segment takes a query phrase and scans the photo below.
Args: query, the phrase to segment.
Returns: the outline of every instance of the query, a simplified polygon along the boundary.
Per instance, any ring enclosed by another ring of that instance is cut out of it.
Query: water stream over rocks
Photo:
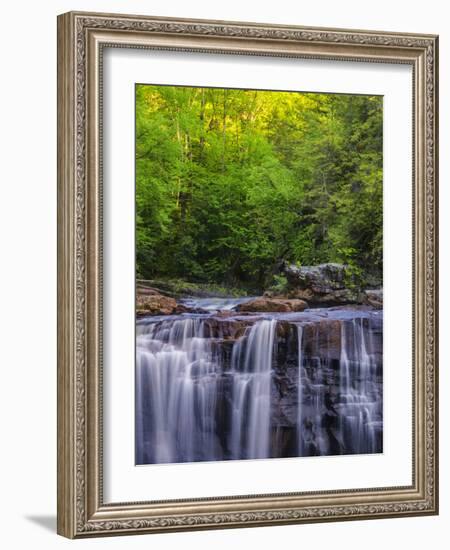
[[[140,317],[137,322],[136,385],[136,464],[142,464],[348,454],[382,452],[382,334],[383,312],[366,307],[339,307],[312,309],[294,313],[237,313],[232,309],[246,299],[204,298],[188,304],[206,313]]]

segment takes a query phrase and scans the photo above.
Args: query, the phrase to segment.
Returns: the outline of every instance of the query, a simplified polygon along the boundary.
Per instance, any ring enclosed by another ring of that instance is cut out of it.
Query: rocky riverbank
[[[286,264],[281,268],[287,280],[287,287],[286,292],[288,297],[305,300],[311,307],[324,307],[354,304],[369,305],[377,309],[382,309],[383,303],[382,281],[372,278],[370,288],[367,281],[363,284],[352,272],[348,265],[332,263],[313,266],[299,266]]]
[[[196,304],[192,298],[230,298],[230,302],[236,300],[235,306],[229,309],[244,313],[271,312],[299,312],[309,308],[343,306],[370,306],[375,309],[383,309],[383,293],[380,281],[373,280],[370,288],[363,288],[356,280],[348,266],[328,263],[315,266],[307,266],[283,265],[282,271],[288,284],[281,290],[267,290],[262,296],[244,297],[237,299],[238,291],[224,289],[184,282],[138,281],[136,289],[136,311],[138,316],[149,315],[168,315],[186,313],[204,313],[208,311]]]

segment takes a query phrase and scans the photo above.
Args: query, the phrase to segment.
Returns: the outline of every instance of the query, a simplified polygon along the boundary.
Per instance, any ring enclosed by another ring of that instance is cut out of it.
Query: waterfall
[[[231,312],[224,316],[209,313],[148,317],[138,321],[136,341],[136,463],[140,464],[343,454],[382,452],[382,314],[333,309],[293,314],[258,314],[243,317]]]
[[[184,461],[213,460],[220,458],[218,450],[215,421],[216,413],[216,388],[218,376],[220,372],[213,353],[210,339],[205,338],[203,320],[188,318],[181,320],[169,320],[147,325],[139,330],[137,336],[137,352],[136,356],[137,370],[136,384],[138,397],[137,404],[138,434],[136,451],[138,463],[146,462],[157,463]],[[142,428],[145,419],[146,428]]]
[[[297,409],[297,429],[298,451],[299,456],[303,456],[303,418],[302,414],[303,410],[303,351],[302,347],[303,341],[303,328],[302,324],[297,326],[298,348],[298,385],[297,392],[298,390]]]
[[[357,453],[368,453],[375,452],[377,432],[380,428],[381,406],[380,400],[376,398],[376,393],[373,384],[373,372],[374,368],[373,359],[367,348],[367,340],[371,338],[371,332],[365,324],[363,319],[354,319],[350,322],[342,323],[342,353],[341,360],[342,370],[345,374],[345,382],[342,387],[342,398],[340,408],[342,423],[342,436],[348,449],[352,448]],[[348,356],[348,349],[351,344],[353,345],[351,362]]]
[[[350,321],[344,319],[340,323],[340,346],[338,380],[335,387],[328,382],[333,373],[330,357],[325,353],[319,356],[319,333],[315,324],[311,327],[314,334],[313,343],[308,357],[304,357],[303,344],[303,335],[305,327],[298,325],[298,409],[297,418],[298,456],[315,455],[379,452],[381,448],[382,412],[382,397],[378,388],[374,354],[368,351],[373,348],[372,335],[369,319],[355,318]]]
[[[233,392],[232,397],[233,407],[231,437],[232,458],[267,458],[270,454],[270,413],[271,391],[272,361],[276,321],[272,319],[259,321],[253,325],[247,338],[244,360],[242,366],[242,349],[240,343],[236,347],[238,352],[234,355]]]

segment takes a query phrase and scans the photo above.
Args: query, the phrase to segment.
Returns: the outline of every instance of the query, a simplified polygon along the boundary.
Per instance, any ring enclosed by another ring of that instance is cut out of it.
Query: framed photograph
[[[427,35],[71,12],[58,17],[58,533],[71,538],[112,535],[436,514],[438,510],[437,383],[437,36]]]

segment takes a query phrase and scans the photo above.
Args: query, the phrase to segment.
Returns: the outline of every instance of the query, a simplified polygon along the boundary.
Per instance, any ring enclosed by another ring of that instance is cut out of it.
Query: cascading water
[[[297,416],[297,428],[298,450],[299,457],[303,455],[304,444],[303,443],[304,438],[303,431],[303,382],[304,378],[303,367],[303,326],[299,324],[297,328],[298,346],[298,385]]]
[[[204,323],[201,319],[187,318],[186,319],[166,320],[139,326],[137,334],[137,365],[136,388],[138,397],[137,424],[138,429],[136,451],[138,463],[148,462],[157,463],[184,461],[213,460],[221,458],[216,441],[215,419],[216,415],[216,387],[220,366],[214,357],[210,339],[204,336]]]
[[[269,456],[271,386],[272,370],[272,361],[276,320],[267,320],[257,321],[251,328],[245,343],[245,351],[243,355],[241,343],[235,344],[236,352],[233,357],[233,374],[231,442],[232,458],[265,458]]]
[[[317,330],[316,335],[315,348],[305,357],[303,346],[303,336],[304,326],[298,325],[298,355],[299,359],[298,382],[298,423],[297,427],[298,441],[298,456],[357,453],[355,454],[380,452],[382,445],[382,391],[375,359],[375,353],[369,353],[366,341],[371,340],[373,333],[369,318],[360,317],[350,320],[342,319],[340,323],[340,353],[337,376],[332,375],[334,365],[326,353],[318,354]],[[335,378],[335,382],[331,383],[331,378]],[[375,348],[371,342],[370,349]]]
[[[190,308],[197,309],[197,308],[208,312],[219,311],[229,311],[237,306],[253,299],[255,297],[250,297],[235,298],[220,298],[216,297],[208,298],[189,298],[181,299],[180,303]]]
[[[290,314],[262,314],[242,315],[232,312],[223,315],[210,313],[147,317],[137,322],[136,387],[136,464],[143,464],[279,457],[382,452],[382,312],[328,309]]]
[[[353,448],[355,453],[371,453],[376,451],[377,444],[376,442],[377,434],[381,429],[381,401],[377,398],[376,389],[373,384],[373,375],[374,365],[372,356],[368,353],[366,340],[371,338],[371,331],[365,326],[364,319],[353,319],[352,322],[342,323],[342,341],[341,364],[346,377],[342,386],[342,398],[339,406],[342,429],[342,436],[347,446]],[[352,359],[350,360],[347,350],[349,345],[352,345]]]

